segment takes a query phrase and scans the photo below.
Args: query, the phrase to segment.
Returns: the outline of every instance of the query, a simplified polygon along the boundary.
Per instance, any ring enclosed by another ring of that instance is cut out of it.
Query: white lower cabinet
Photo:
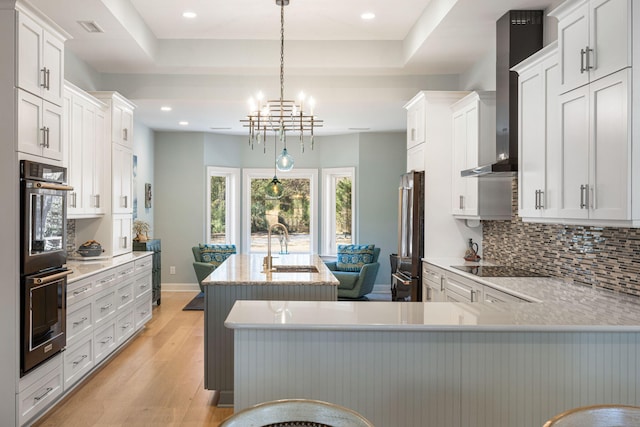
[[[19,415],[18,420],[20,425],[25,425],[31,419],[43,411],[51,404],[57,400],[63,393],[63,376],[62,355],[58,354],[19,380],[18,407]]]
[[[93,334],[87,334],[75,342],[73,346],[68,346],[66,350],[63,354],[64,366],[64,387],[66,389],[74,385],[81,378],[91,370],[94,365],[93,350]]]
[[[447,272],[446,279],[446,300],[452,302],[478,302],[482,301],[483,285],[474,281],[453,273]]]
[[[100,329],[96,329],[94,335],[94,359],[96,364],[100,363],[105,358],[117,347],[115,327],[116,323],[114,319],[104,324]]]
[[[427,263],[423,263],[422,275],[423,289],[423,302],[442,302],[446,301],[445,292],[445,282],[446,272],[445,270]]]
[[[152,259],[150,255],[114,267],[69,283],[67,290],[67,346],[65,351],[55,356],[20,379],[18,393],[19,425],[29,425],[40,415],[65,394],[69,392],[122,344],[126,342],[152,318],[151,287]]]

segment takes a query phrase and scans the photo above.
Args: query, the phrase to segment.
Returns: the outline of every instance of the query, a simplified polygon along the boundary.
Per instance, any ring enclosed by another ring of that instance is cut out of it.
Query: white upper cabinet
[[[63,157],[62,138],[62,107],[48,102],[28,92],[17,89],[18,121],[17,133],[18,143],[18,151],[52,160],[61,161]]]
[[[631,149],[632,145],[630,123],[631,100],[630,91],[630,70],[626,69],[560,96],[561,124],[560,144],[562,161],[560,174],[561,192],[559,216],[564,219],[622,220],[631,220],[631,191],[633,187],[631,179]]]
[[[560,72],[560,86],[561,94],[611,74],[632,65],[631,44],[631,29],[632,25],[631,10],[631,0],[569,0],[552,11],[549,15],[558,18],[558,29]]]
[[[456,217],[462,219],[509,219],[511,215],[511,177],[482,178],[461,176],[461,171],[488,164],[496,161],[496,135],[495,92],[472,92],[452,105],[452,177],[452,214]]]
[[[112,145],[112,185],[113,189],[112,200],[112,213],[133,213],[132,186],[133,156],[132,151],[125,147],[118,145]]]
[[[404,106],[407,111],[407,150],[408,150],[417,145],[425,142],[425,137],[426,131],[425,127],[426,123],[425,112],[425,96],[420,94]]]
[[[95,217],[105,214],[110,204],[109,196],[106,185],[105,166],[109,166],[110,143],[106,144],[106,105],[85,92],[69,83],[65,83],[65,129],[69,128],[64,134],[67,156],[68,178],[69,184],[75,188],[68,196],[68,214],[70,218],[78,218]]]
[[[64,44],[65,38],[59,33],[52,30],[47,24],[35,17],[29,16],[28,11],[18,10],[18,45],[17,49],[18,61],[17,86],[58,106],[62,106],[64,70]]]
[[[518,172],[518,213],[521,218],[558,217],[558,212],[560,152],[559,147],[559,105],[558,101],[559,83],[559,70],[556,41],[511,69],[519,73],[518,124],[519,161]]]

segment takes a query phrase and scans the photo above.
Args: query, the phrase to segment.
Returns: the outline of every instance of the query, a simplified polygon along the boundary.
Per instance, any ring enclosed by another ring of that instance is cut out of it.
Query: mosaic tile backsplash
[[[528,223],[523,222],[517,214],[517,179],[513,178],[512,187],[512,203],[513,215],[510,221],[483,221],[483,254],[485,259],[509,266],[515,266],[559,278],[572,279],[574,283],[588,285],[640,296],[640,229],[632,228],[593,227]]]

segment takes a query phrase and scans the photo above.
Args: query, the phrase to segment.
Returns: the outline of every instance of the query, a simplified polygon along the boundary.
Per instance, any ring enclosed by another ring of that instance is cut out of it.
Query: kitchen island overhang
[[[237,301],[225,322],[234,332],[237,358],[235,364],[235,411],[259,402],[293,397],[324,400],[352,408],[380,427],[429,425],[464,426],[539,426],[554,415],[574,407],[602,403],[640,405],[640,305],[626,302],[601,310],[579,303],[515,303],[491,304],[445,303],[274,301]]]

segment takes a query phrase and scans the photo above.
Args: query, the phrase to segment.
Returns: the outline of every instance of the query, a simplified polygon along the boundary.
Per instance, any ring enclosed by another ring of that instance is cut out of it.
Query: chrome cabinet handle
[[[80,356],[79,360],[73,361],[72,363],[73,367],[75,367],[79,364],[85,359],[89,356],[87,355],[83,355],[81,356]]]
[[[77,194],[76,192],[72,192],[70,195],[72,198],[70,202],[69,201],[69,206],[73,208],[76,208],[77,206]]]
[[[475,290],[471,290],[471,302],[476,302],[476,292]]]
[[[103,340],[98,343],[102,344],[106,344],[114,338],[110,336],[109,336],[107,337]]]
[[[45,69],[45,80],[46,84],[45,89],[50,90],[50,69],[46,68]]]
[[[415,138],[416,133],[416,129],[414,128],[412,128],[411,131],[411,141],[415,141],[416,137]]]
[[[464,209],[464,197],[465,196],[461,195],[459,197],[459,207],[460,209]]]
[[[107,310],[112,307],[112,304],[108,304],[106,305],[101,307],[101,311],[103,311]]]
[[[123,295],[121,296],[122,300],[125,300],[129,298],[131,296],[128,294]]]
[[[47,81],[46,74],[47,76],[47,71],[46,67],[40,70],[42,74],[42,82],[40,83],[40,87],[47,89]]]
[[[581,185],[580,188],[580,209],[583,209],[588,208],[588,190],[589,186],[587,185]]]
[[[431,301],[432,299],[432,289],[431,287],[427,287],[426,289],[427,293],[426,297],[426,301]],[[146,312],[145,313],[146,315]]]
[[[594,69],[594,67],[591,63],[590,57],[591,59],[591,54],[593,53],[593,49],[592,49],[587,46],[585,49],[586,65],[585,70],[588,71]]]
[[[121,326],[121,329],[126,330],[124,329],[128,329],[131,325],[131,323],[129,322]]]
[[[580,71],[582,75],[586,70],[585,65],[585,56],[586,52],[585,49],[581,49],[580,52],[581,57],[580,64]]]
[[[39,401],[48,395],[54,389],[51,387],[47,387],[43,394],[34,397],[34,401],[37,402]]]
[[[82,324],[83,323],[87,320],[89,319],[86,317],[84,317],[78,321],[74,322],[73,321],[73,326],[77,326]]]
[[[88,288],[85,287],[85,288],[80,289],[73,292],[73,296],[76,296],[85,292],[88,291]]]
[[[128,141],[128,130],[129,129],[125,128],[123,130],[123,139],[124,141]]]
[[[445,282],[445,278],[444,276],[440,276],[440,288],[441,292],[444,292],[445,288],[444,284]]]

